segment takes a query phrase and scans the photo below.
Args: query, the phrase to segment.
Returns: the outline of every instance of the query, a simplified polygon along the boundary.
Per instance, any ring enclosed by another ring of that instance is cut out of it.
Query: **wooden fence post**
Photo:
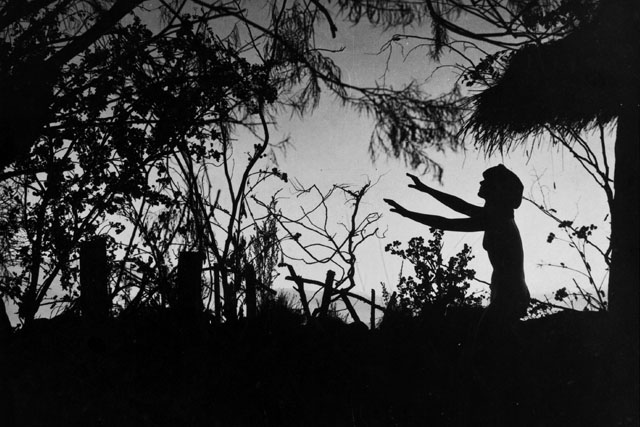
[[[203,255],[199,252],[185,252],[179,254],[177,281],[176,310],[180,313],[188,316],[201,314],[203,310],[203,306],[201,290],[201,279]]]
[[[217,263],[213,266],[214,280],[214,309],[215,317],[218,322],[221,322],[222,316],[222,301],[221,297],[220,274],[220,270]]]
[[[80,303],[82,316],[91,321],[99,321],[107,319],[109,315],[110,304],[108,280],[108,265],[106,243],[106,239],[102,237],[83,242],[80,247]]]
[[[4,350],[4,347],[8,339],[11,334],[12,328],[11,323],[7,314],[4,302],[1,296],[0,299],[0,344]]]
[[[225,266],[221,266],[223,267],[219,269],[221,281],[221,285],[223,292],[224,297],[223,306],[223,311],[226,322],[232,322],[238,319],[237,304],[237,299],[236,290],[234,284],[229,282],[228,272]],[[234,274],[234,279],[238,280],[237,279]]]
[[[326,317],[328,313],[329,306],[331,301],[331,297],[333,292],[333,282],[335,278],[335,272],[329,269],[326,274],[323,291],[319,315],[319,317]]]
[[[303,309],[304,316],[308,319],[311,317],[311,314],[306,295],[304,287],[304,282],[302,278],[298,276],[292,266],[286,263],[286,265],[290,273],[291,280],[295,282],[297,287],[296,290],[298,291]]]
[[[371,289],[371,298],[370,325],[370,329],[373,330],[375,329],[375,322],[376,296],[375,289]]]
[[[256,296],[257,280],[255,271],[252,265],[248,264],[245,267],[244,275],[245,277],[245,301],[247,313],[247,318],[252,319],[256,317],[257,311],[257,298]]]

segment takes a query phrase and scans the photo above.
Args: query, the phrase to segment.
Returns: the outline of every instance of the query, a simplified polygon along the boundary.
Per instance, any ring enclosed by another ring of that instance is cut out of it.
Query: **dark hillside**
[[[185,328],[165,313],[153,313],[127,320],[115,320],[93,328],[73,318],[36,321],[31,328],[13,334],[4,363],[7,392],[3,405],[4,425],[29,426],[199,426],[453,426],[457,425],[588,426],[638,425],[637,389],[637,356],[629,353],[620,339],[611,333],[610,321],[603,314],[565,313],[522,323],[516,344],[485,352],[486,358],[470,367],[469,344],[478,311],[460,312],[443,319],[386,321],[375,332],[357,324],[346,325],[334,319],[302,325],[296,315],[268,317],[233,325],[209,325],[204,319],[198,328]]]

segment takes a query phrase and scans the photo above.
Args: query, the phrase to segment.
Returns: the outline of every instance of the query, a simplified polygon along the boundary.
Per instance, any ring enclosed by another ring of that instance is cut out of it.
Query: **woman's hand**
[[[391,206],[391,207],[390,211],[393,212],[397,213],[403,216],[406,216],[409,211],[393,200],[389,199],[383,199],[387,204]]]
[[[426,184],[422,183],[419,178],[412,174],[408,173],[406,174],[413,182],[414,183],[408,185],[409,188],[413,188],[424,192],[428,190],[429,188]]]

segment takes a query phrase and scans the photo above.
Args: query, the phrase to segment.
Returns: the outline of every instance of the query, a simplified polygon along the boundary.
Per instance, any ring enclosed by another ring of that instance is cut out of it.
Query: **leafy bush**
[[[425,244],[424,237],[413,237],[409,241],[406,249],[402,248],[400,241],[395,241],[385,246],[385,251],[400,257],[412,264],[415,276],[404,276],[401,272],[397,290],[397,303],[400,308],[410,311],[413,315],[422,315],[426,310],[444,314],[452,308],[467,306],[479,306],[483,297],[470,291],[470,281],[475,278],[475,270],[468,268],[469,261],[473,259],[470,247],[465,244],[463,249],[445,263],[442,254],[442,241],[443,231],[430,228],[432,238]]]

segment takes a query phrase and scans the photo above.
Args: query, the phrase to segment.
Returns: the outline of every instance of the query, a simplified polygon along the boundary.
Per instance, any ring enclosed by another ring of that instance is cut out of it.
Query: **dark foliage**
[[[174,233],[189,234],[194,226],[171,229],[172,219],[185,209],[182,192],[172,187],[170,158],[179,154],[193,161],[216,161],[223,129],[251,120],[259,106],[275,100],[275,88],[269,84],[266,69],[241,57],[232,41],[219,39],[207,28],[186,22],[177,28],[172,37],[158,38],[136,17],[131,24],[114,29],[103,43],[86,50],[83,56],[60,72],[55,83],[56,95],[52,102],[52,124],[33,146],[30,156],[17,163],[16,169],[35,172],[2,184],[6,202],[2,223],[5,252],[0,290],[19,304],[21,319],[32,320],[53,283],[59,280],[67,303],[77,296],[74,287],[77,282],[77,250],[79,242],[97,233],[109,232],[111,259],[115,258],[116,238],[126,227],[127,208],[137,202],[165,210],[144,237],[132,243],[161,248],[165,242],[162,237]],[[141,274],[161,276],[161,260],[168,252],[166,247],[155,253],[153,262],[129,248],[127,261],[136,263]],[[55,38],[57,27],[45,28],[42,37]],[[121,274],[116,278],[115,293],[119,291]],[[140,217],[130,220],[138,228]],[[168,281],[167,277],[160,277],[157,282]]]
[[[452,309],[459,307],[480,307],[481,297],[469,291],[470,282],[475,276],[475,271],[467,267],[468,263],[473,257],[470,247],[465,244],[462,250],[445,262],[442,252],[443,244],[442,240],[443,234],[442,230],[431,228],[432,238],[425,244],[424,237],[413,237],[408,243],[406,249],[401,248],[401,242],[395,241],[385,247],[385,251],[400,257],[410,263],[416,277],[400,275],[398,286],[397,302],[400,309],[405,309],[415,315],[423,315],[434,312],[441,316],[445,314]]]

